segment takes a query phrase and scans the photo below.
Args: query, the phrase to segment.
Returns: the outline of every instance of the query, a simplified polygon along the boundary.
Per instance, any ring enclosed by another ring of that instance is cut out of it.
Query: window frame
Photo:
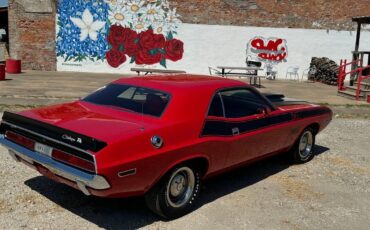
[[[252,93],[263,102],[267,109],[271,112],[276,110],[276,109],[272,103],[263,95],[258,91],[252,87],[246,86],[240,86],[238,87],[230,87],[218,89],[212,96],[209,104],[206,117],[208,118],[225,120],[223,119],[232,120],[236,120],[255,116],[257,114],[246,116],[235,118],[227,118],[226,116],[226,112],[223,98],[221,94],[221,93],[226,91],[241,90],[248,90]],[[223,115],[222,117],[214,116],[209,116],[209,114],[213,100],[217,94],[220,98],[222,107]]]

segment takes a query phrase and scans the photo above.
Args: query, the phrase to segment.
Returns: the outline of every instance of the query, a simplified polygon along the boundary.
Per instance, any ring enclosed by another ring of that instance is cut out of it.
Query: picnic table
[[[146,75],[154,73],[171,74],[177,74],[186,73],[186,71],[180,70],[161,69],[157,69],[143,68],[131,68],[131,71],[135,72],[139,75],[141,74],[139,73],[144,73],[144,75]]]
[[[248,77],[250,81],[250,84],[256,86],[260,88],[261,86],[261,76],[258,76],[258,71],[262,71],[264,69],[257,67],[237,67],[221,66],[217,66],[218,69],[221,69],[221,76],[224,77],[230,76],[243,77]],[[257,83],[258,80],[258,85]]]

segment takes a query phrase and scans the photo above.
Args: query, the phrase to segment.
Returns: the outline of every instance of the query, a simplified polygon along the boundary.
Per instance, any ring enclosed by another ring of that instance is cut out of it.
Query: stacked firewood
[[[337,63],[330,59],[325,57],[320,58],[314,57],[311,59],[310,70],[308,74],[308,80],[321,82],[330,85],[337,85],[338,71],[339,67]]]

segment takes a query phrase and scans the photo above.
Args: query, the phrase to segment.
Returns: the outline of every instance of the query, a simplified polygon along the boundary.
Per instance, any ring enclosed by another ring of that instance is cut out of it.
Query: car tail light
[[[90,172],[95,172],[95,164],[92,162],[67,153],[56,149],[53,149],[52,154],[52,158],[54,159],[70,165]]]
[[[8,139],[14,142],[31,150],[34,150],[35,144],[36,143],[32,140],[16,133],[10,131],[6,131],[5,136]]]
[[[72,166],[91,172],[95,172],[95,166],[94,162],[87,160],[81,158],[56,149],[53,149],[51,155],[53,159],[57,160]],[[8,140],[13,141],[13,142],[33,151],[34,151],[36,142],[28,138],[14,132],[10,131],[6,131],[5,136]]]

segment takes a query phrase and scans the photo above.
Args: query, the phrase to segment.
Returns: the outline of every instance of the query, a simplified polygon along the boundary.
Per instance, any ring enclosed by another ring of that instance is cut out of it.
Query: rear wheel
[[[148,206],[152,211],[166,218],[172,219],[180,217],[191,211],[198,196],[200,191],[201,179],[201,174],[199,169],[186,166],[180,166],[173,169],[169,174],[152,189],[146,194],[145,199]]]
[[[297,141],[297,142],[293,148],[290,152],[290,157],[294,164],[295,163],[299,164],[301,163],[305,163],[313,159],[314,155],[313,151],[315,144],[315,133],[313,129],[311,128],[306,128],[302,133]]]

